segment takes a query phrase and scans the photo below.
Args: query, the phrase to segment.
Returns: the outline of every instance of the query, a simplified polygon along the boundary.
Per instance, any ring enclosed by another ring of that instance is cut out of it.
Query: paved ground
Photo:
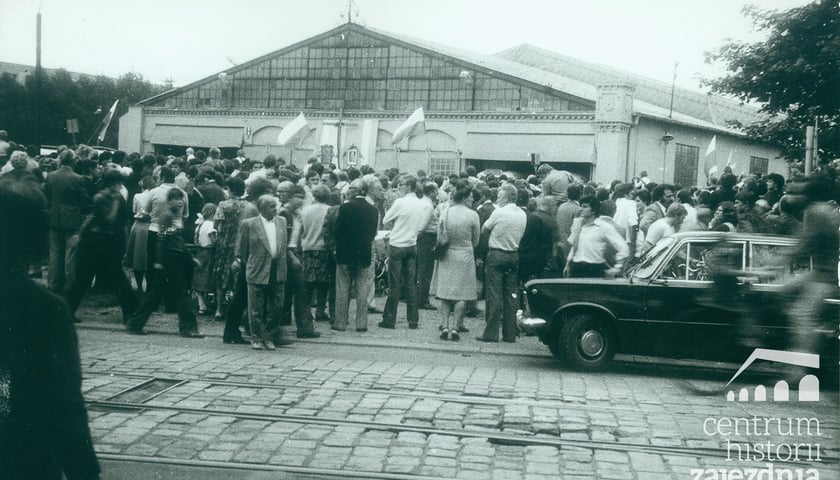
[[[81,310],[80,341],[92,430],[108,478],[356,478],[573,479],[596,478],[635,479],[727,478],[699,475],[707,469],[764,468],[818,469],[819,478],[840,478],[838,399],[836,393],[824,391],[819,403],[726,402],[722,387],[732,372],[732,366],[704,364],[722,370],[690,368],[680,364],[639,363],[627,357],[607,373],[583,374],[564,369],[535,338],[521,338],[514,344],[483,344],[473,339],[484,323],[477,318],[466,321],[471,331],[458,343],[438,340],[436,312],[423,311],[419,330],[408,330],[402,313],[396,330],[379,329],[372,314],[368,333],[336,332],[319,323],[323,338],[297,341],[272,353],[221,343],[221,325],[203,318],[200,330],[210,336],[199,340],[179,338],[174,315],[156,315],[149,324],[150,336],[138,337],[122,334],[116,310],[91,303]],[[766,456],[738,461],[738,448],[763,448],[768,441],[775,456],[798,447],[802,462],[768,462]],[[806,460],[806,447],[819,443],[821,458]],[[772,386],[773,375],[758,375],[746,379]],[[764,429],[746,431],[754,417]],[[817,419],[818,426],[798,419]]]

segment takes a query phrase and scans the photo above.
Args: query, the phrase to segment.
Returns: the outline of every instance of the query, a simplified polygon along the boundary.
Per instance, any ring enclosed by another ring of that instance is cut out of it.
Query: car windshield
[[[637,264],[628,272],[628,276],[639,278],[648,278],[652,275],[659,264],[662,257],[667,254],[669,248],[676,240],[672,237],[665,237],[643,255]]]

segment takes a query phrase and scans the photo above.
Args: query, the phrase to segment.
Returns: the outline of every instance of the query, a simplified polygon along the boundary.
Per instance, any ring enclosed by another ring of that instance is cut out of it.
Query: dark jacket
[[[356,197],[340,206],[335,223],[334,235],[336,239],[336,263],[349,266],[354,268],[371,266],[372,261],[372,244],[376,236],[378,224],[379,211],[363,197]]]
[[[204,204],[211,203],[218,205],[221,201],[225,200],[225,193],[223,189],[218,185],[214,182],[211,182],[198,187],[197,188],[202,195]]]
[[[100,469],[93,449],[81,387],[81,372],[77,338],[66,302],[19,274],[0,274],[0,479],[62,479],[62,470],[68,480],[98,478]]]
[[[58,170],[48,175],[44,185],[44,191],[49,204],[49,216],[50,228],[58,230],[77,230],[82,223],[90,202],[87,186],[87,180],[82,176],[75,173],[68,166],[63,166]]]

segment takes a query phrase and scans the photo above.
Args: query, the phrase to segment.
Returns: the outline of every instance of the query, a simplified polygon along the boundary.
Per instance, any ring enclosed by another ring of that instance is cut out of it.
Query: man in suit
[[[277,214],[277,199],[271,195],[262,195],[258,199],[259,216],[243,220],[240,226],[240,236],[236,248],[236,257],[234,265],[238,268],[244,264],[248,295],[248,315],[253,336],[252,348],[256,350],[274,350],[277,344],[286,344],[281,337],[279,325],[284,303],[287,268],[287,243],[286,220]]]
[[[60,155],[60,168],[48,176],[45,181],[44,191],[49,204],[49,241],[50,245],[48,287],[53,292],[62,293],[65,288],[65,266],[68,240],[75,234],[82,224],[90,201],[85,178],[72,171],[76,161],[76,155],[72,150],[66,149]]]
[[[664,184],[655,187],[652,192],[652,203],[646,207],[639,222],[639,228],[646,235],[651,225],[656,221],[665,217],[667,208],[674,200],[674,187],[670,185]]]

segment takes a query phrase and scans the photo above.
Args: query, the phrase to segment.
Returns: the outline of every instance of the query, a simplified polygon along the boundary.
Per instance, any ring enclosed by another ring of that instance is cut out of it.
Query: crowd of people
[[[318,338],[318,323],[340,332],[350,328],[350,300],[355,298],[354,330],[368,331],[368,315],[381,313],[379,328],[397,328],[399,304],[404,301],[407,328],[418,328],[420,309],[439,310],[441,340],[460,340],[466,316],[479,315],[476,300],[486,299],[485,328],[476,339],[485,342],[516,341],[517,289],[529,279],[548,276],[613,277],[661,239],[678,231],[713,230],[796,235],[802,228],[802,208],[784,195],[785,179],[779,174],[737,176],[728,170],[706,188],[653,183],[644,171],[630,182],[615,181],[606,186],[582,181],[568,172],[544,164],[526,178],[478,174],[473,167],[448,175],[375,170],[369,166],[339,168],[312,158],[302,170],[270,154],[263,159],[223,158],[219,149],[187,150],[182,157],[61,147],[55,155],[42,157],[24,148],[9,148],[0,178],[38,184],[48,200],[49,236],[48,289],[65,297],[73,315],[92,283],[117,294],[127,333],[139,335],[160,304],[178,315],[181,336],[200,339],[196,315],[206,315],[225,322],[223,341],[268,351],[288,342],[279,327],[295,324],[297,338]],[[376,274],[387,272],[387,299],[382,312],[373,307]]]

